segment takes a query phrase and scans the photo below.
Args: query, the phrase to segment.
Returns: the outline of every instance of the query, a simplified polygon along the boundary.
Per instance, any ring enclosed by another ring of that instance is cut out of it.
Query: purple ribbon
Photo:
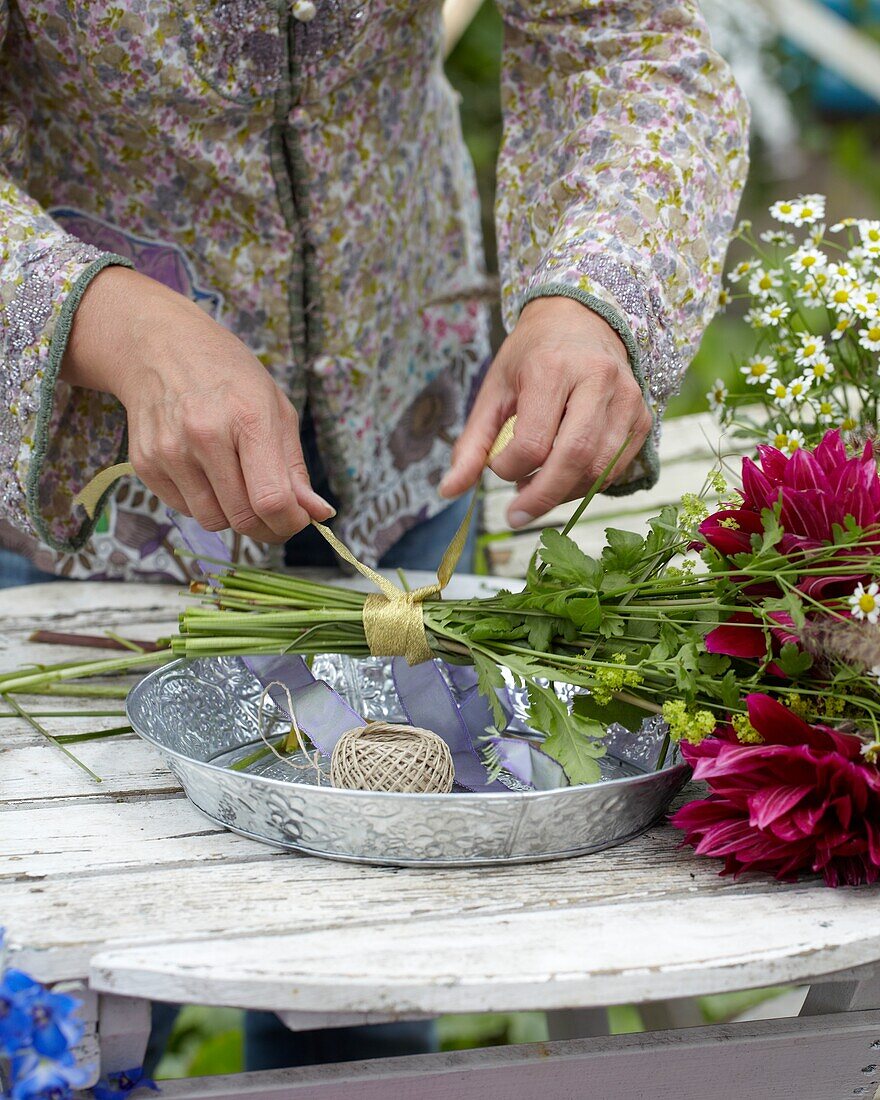
[[[472,791],[505,792],[510,789],[497,780],[491,780],[477,748],[478,740],[495,725],[490,704],[477,690],[477,674],[471,666],[444,665],[459,697],[454,696],[436,660],[410,666],[402,656],[392,661],[392,674],[399,699],[410,724],[433,730],[446,742],[452,752],[456,784]],[[268,690],[273,701],[290,720],[287,694],[278,684],[283,684],[289,692],[299,727],[323,755],[329,757],[342,733],[367,723],[349,704],[323,681],[316,680],[302,657],[294,654],[242,657],[244,664]],[[524,741],[493,737],[492,741],[505,767],[523,782],[541,789],[568,785],[563,769],[552,759]],[[194,519],[176,514],[169,509],[167,514],[212,587],[219,583],[208,574],[218,566],[204,559],[234,564],[220,534],[205,531]],[[498,698],[508,717],[513,713],[506,690],[498,689]]]

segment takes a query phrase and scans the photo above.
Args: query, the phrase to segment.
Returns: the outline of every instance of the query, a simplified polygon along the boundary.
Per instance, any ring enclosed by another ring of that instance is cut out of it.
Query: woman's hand
[[[446,497],[459,496],[478,481],[488,453],[504,421],[514,413],[518,416],[513,440],[492,464],[492,469],[505,480],[515,482],[519,491],[508,510],[508,521],[513,528],[522,527],[559,504],[585,495],[630,434],[634,437],[614,468],[619,476],[638,453],[653,423],[629,363],[626,349],[616,332],[596,313],[565,297],[538,298],[526,305],[515,328],[492,363],[465,428],[455,448],[452,467],[439,488]]]
[[[207,531],[231,528],[260,541],[283,542],[315,519],[326,520],[334,509],[311,488],[300,445],[297,413],[259,361],[241,342],[188,299],[145,276],[117,266],[103,270],[90,285],[78,307],[60,376],[70,384],[114,394],[127,411],[130,459],[140,479],[169,506],[196,519]]]

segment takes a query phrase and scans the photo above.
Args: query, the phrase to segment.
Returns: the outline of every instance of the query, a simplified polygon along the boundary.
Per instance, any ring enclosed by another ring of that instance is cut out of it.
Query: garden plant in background
[[[880,384],[880,221],[848,218],[826,227],[824,196],[813,194],[775,202],[769,210],[778,226],[755,235],[751,222],[742,223],[737,236],[749,247],[751,255],[735,264],[727,275],[731,287],[722,291],[722,307],[735,300],[749,303],[744,322],[755,332],[754,351],[738,368],[745,381],[746,392],[730,393],[724,379],[719,379],[707,397],[722,423],[737,435],[768,441],[790,455],[800,446],[817,444],[829,427],[839,427],[847,440],[871,438],[877,433]]]

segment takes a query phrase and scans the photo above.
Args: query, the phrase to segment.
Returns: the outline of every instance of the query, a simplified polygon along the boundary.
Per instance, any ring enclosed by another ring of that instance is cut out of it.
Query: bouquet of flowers
[[[713,788],[709,798],[689,805],[675,819],[697,851],[723,857],[732,872],[753,867],[790,878],[806,870],[821,872],[829,883],[875,881],[880,875],[880,484],[871,444],[852,457],[835,429],[812,450],[759,446],[759,462],[744,458],[740,489],[730,490],[716,471],[705,486],[731,498],[710,516],[700,495],[690,495],[652,520],[646,536],[610,529],[600,558],[588,557],[564,532],[545,530],[522,590],[464,601],[423,600],[421,614],[431,655],[475,667],[482,691],[494,705],[503,670],[528,693],[532,725],[546,734],[541,750],[561,764],[570,783],[595,782],[606,728],[616,721],[634,729],[645,716],[660,713],[698,776]],[[233,566],[216,572],[211,585],[194,585],[203,605],[186,609],[172,651],[188,657],[336,652],[368,656],[363,593]],[[552,689],[560,682],[579,689],[569,709]],[[492,741],[503,740],[503,714]]]
[[[875,435],[878,424],[880,328],[880,221],[848,218],[826,228],[824,195],[806,195],[774,203],[769,212],[780,225],[755,237],[751,223],[743,222],[737,235],[750,248],[750,256],[734,265],[727,276],[732,288],[721,292],[721,308],[739,300],[748,304],[745,321],[756,334],[754,353],[737,367],[746,384],[746,393],[731,394],[722,378],[717,380],[707,399],[724,424],[745,435],[767,440],[788,455],[804,444],[815,445],[829,427],[838,427],[846,434]]]

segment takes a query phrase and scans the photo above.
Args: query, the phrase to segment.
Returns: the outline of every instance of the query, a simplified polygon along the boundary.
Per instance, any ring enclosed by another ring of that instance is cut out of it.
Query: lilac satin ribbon
[[[435,731],[448,745],[453,757],[456,784],[476,792],[506,792],[510,789],[497,780],[492,781],[477,749],[478,741],[495,724],[490,704],[477,690],[477,676],[472,667],[447,665],[446,670],[459,696],[457,701],[435,660],[411,666],[400,656],[392,661],[392,675],[402,707],[410,723]],[[367,723],[338,693],[323,681],[316,680],[301,655],[283,654],[279,655],[242,657],[244,664],[267,690],[274,703],[290,719],[287,694],[278,684],[283,684],[290,693],[298,726],[324,756],[330,757],[341,734]],[[567,785],[563,770],[553,760],[525,742],[498,738],[491,738],[505,766],[523,782],[544,789]],[[209,584],[216,587],[218,582],[208,574],[218,567],[206,559],[233,564],[225,544],[218,533],[204,531],[196,520],[167,511]],[[508,716],[512,711],[506,691],[499,690],[498,697]]]

